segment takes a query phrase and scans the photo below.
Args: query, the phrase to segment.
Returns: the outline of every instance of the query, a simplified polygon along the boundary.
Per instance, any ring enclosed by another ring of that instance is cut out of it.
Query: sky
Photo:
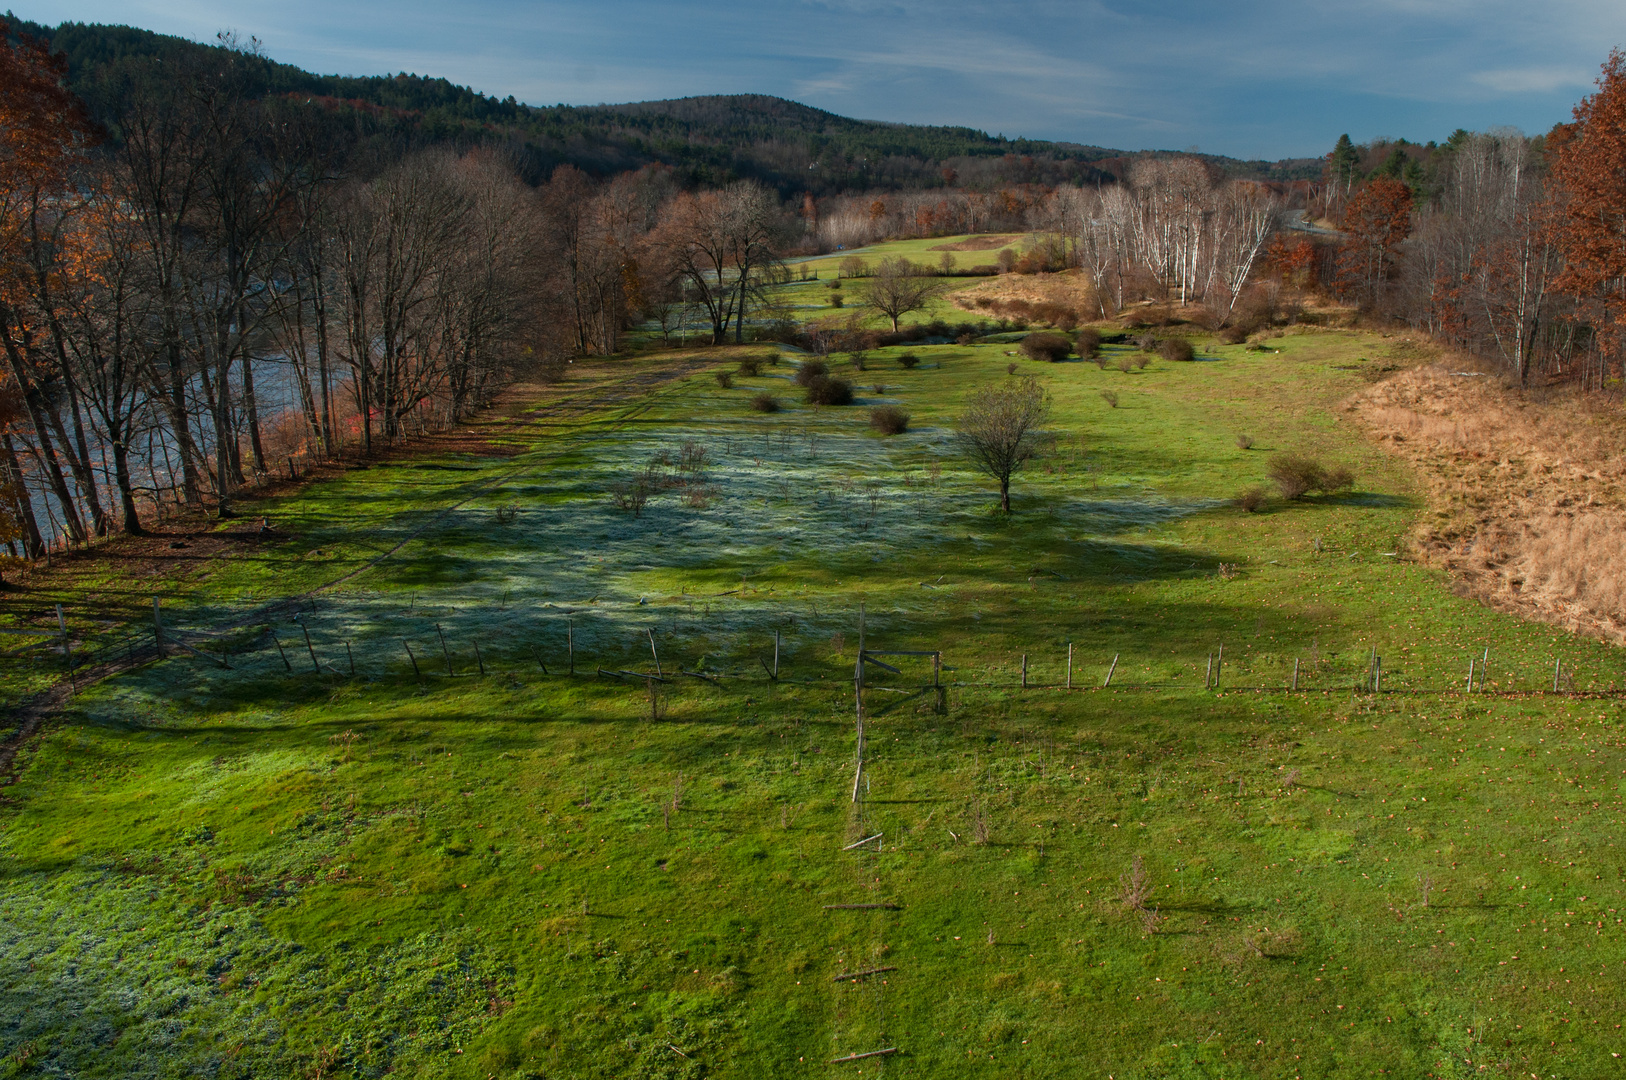
[[[1511,126],[1535,134],[1569,118],[1573,104],[1589,92],[1611,48],[1626,44],[1626,3],[1618,0],[1032,0],[355,0],[23,0],[15,14],[35,21],[124,23],[208,42],[223,28],[258,37],[271,57],[325,74],[411,73],[444,77],[485,92],[537,105],[591,104],[727,93],[768,93],[861,119],[972,126],[996,134],[1071,141],[1123,149],[1192,149],[1250,159],[1320,156],[1345,132],[1359,143],[1377,138],[1444,139],[1454,130]]]

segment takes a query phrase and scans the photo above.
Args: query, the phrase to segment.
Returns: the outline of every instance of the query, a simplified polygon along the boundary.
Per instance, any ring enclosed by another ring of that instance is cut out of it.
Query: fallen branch
[[[878,833],[845,846],[840,850],[845,851],[852,850],[869,842],[880,839],[884,834]]]
[[[834,1059],[828,1063],[832,1064],[850,1062],[880,1056],[889,1055],[897,1052],[896,1046],[862,1053],[851,1054],[845,1057]]]
[[[897,970],[895,966],[875,968],[852,972],[844,973],[833,976],[831,981],[837,982],[850,979],[855,979]]]
[[[901,910],[903,906],[893,903],[869,903],[865,904],[840,904],[823,906],[823,910],[872,910],[876,909],[895,910]]]

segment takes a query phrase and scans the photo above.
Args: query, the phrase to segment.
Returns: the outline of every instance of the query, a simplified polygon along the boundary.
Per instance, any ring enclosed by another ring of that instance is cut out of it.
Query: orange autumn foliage
[[[1617,48],[1603,67],[1596,92],[1574,107],[1575,123],[1556,127],[1549,138],[1549,215],[1551,240],[1563,255],[1565,266],[1554,284],[1561,290],[1595,306],[1599,336],[1618,349],[1626,339],[1626,56]]]

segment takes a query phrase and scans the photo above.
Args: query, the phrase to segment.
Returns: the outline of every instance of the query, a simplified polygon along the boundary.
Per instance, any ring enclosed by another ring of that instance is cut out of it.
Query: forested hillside
[[[766,95],[710,96],[615,105],[533,107],[428,76],[401,74],[358,77],[316,74],[260,56],[253,77],[255,96],[302,96],[356,127],[406,142],[506,142],[532,183],[544,178],[557,164],[568,163],[600,177],[658,162],[676,168],[688,186],[709,186],[741,178],[755,179],[787,194],[809,191],[818,196],[854,190],[1098,181],[1121,178],[1134,154],[1094,146],[995,136],[966,127],[935,127],[856,120]],[[65,23],[55,28],[16,19],[13,29],[43,39],[68,58],[71,89],[93,103],[104,97],[103,79],[118,60],[138,57],[195,58],[213,47],[132,27]],[[1299,180],[1320,175],[1321,161],[1246,162],[1210,156],[1208,160],[1225,174]]]

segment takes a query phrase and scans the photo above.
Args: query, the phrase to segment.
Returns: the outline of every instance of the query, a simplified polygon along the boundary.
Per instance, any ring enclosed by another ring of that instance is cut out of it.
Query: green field
[[[760,348],[665,355],[602,366],[509,411],[482,453],[401,456],[245,509],[277,532],[178,576],[142,578],[116,561],[8,610],[39,625],[51,603],[118,616],[80,646],[115,650],[158,593],[171,626],[232,666],[174,656],[85,689],[27,750],[0,807],[0,1042],[6,1075],[296,1077],[1253,1077],[1610,1076],[1621,1066],[1626,862],[1613,840],[1626,770],[1619,720],[1617,650],[1485,609],[1406,557],[1406,535],[1426,509],[1409,474],[1351,427],[1340,404],[1405,349],[1381,337],[1309,332],[1272,340],[1279,353],[1211,345],[1204,361],[1122,372],[1085,363],[1030,364],[999,344],[913,347],[922,365],[906,372],[891,348],[872,353],[853,408],[807,407],[791,382],[796,355],[723,389],[709,374]],[[1010,520],[954,447],[951,423],[971,389],[1005,378],[1012,363],[1053,393],[1055,445],[1018,478]],[[1244,513],[1230,501],[1290,449],[1354,470],[1355,492]],[[861,605],[870,649],[942,652],[942,693],[920,657],[869,670],[866,767],[854,800],[854,663]],[[610,494],[660,458],[671,485],[633,517]],[[872,433],[865,406],[886,401],[912,413],[906,435]],[[6,669],[9,701],[53,675],[44,664]],[[1122,882],[1139,856],[1146,876],[1141,912],[1122,902]],[[1469,657],[1489,657],[1487,693],[1463,693]],[[1374,651],[1383,657],[1383,693],[1362,684]],[[786,405],[771,415],[747,407],[765,389]],[[1550,694],[1556,660],[1572,693]],[[1222,646],[1218,689],[1203,685]]]

